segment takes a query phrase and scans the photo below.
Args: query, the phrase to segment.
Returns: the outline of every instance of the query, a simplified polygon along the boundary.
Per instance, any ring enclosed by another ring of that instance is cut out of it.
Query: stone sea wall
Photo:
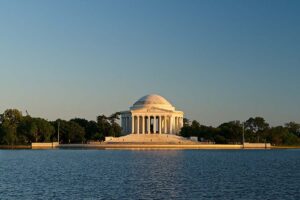
[[[50,143],[32,143],[32,149],[48,149],[57,148],[59,147],[59,143],[57,142],[54,142]]]

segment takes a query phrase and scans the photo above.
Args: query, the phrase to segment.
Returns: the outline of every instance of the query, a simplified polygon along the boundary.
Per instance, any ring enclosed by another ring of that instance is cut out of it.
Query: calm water
[[[16,151],[0,150],[0,199],[136,199],[259,199],[300,199],[300,150],[251,150],[247,151],[241,150],[226,151],[222,150],[177,150],[138,151],[122,150],[23,150]]]

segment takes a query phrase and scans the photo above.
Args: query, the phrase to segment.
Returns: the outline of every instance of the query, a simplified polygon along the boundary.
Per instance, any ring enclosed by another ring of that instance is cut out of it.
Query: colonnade
[[[148,115],[133,114],[129,115],[126,115],[122,116],[121,120],[123,131],[124,133],[141,134],[175,134],[179,133],[183,125],[183,117],[179,116],[167,115]]]

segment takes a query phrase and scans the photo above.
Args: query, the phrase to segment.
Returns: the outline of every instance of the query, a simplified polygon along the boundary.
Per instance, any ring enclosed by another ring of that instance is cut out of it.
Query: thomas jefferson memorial
[[[176,111],[170,102],[161,96],[154,94],[150,94],[152,95],[147,95],[141,98],[131,106],[129,111],[121,112],[121,124],[123,132],[123,135],[134,134],[171,134],[175,135],[179,133],[183,125],[183,117],[184,113],[181,111]]]

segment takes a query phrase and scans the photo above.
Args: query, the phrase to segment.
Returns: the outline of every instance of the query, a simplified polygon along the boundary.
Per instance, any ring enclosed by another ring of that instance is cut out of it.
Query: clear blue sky
[[[126,109],[140,97],[149,93],[158,93],[170,100],[177,108],[184,111],[189,119],[196,119],[202,124],[217,126],[222,122],[234,120],[245,120],[250,117],[261,116],[273,125],[280,125],[289,121],[300,122],[300,1],[253,0],[249,1],[211,0],[203,1],[147,0],[134,0],[81,1],[71,0],[27,1],[1,0],[0,5],[0,110],[1,114],[6,108],[17,108],[23,111],[28,110],[32,116],[39,116],[51,120],[59,118],[69,119],[75,117],[94,119],[101,113],[108,114]]]

